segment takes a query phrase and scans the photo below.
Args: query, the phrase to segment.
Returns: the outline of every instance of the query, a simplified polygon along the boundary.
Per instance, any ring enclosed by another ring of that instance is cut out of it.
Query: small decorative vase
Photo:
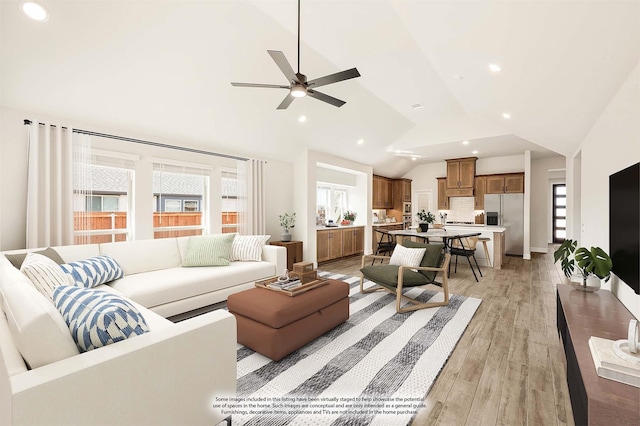
[[[286,229],[282,232],[281,237],[281,241],[286,242],[287,242],[291,241],[291,234],[290,234],[288,229]]]
[[[598,291],[601,287],[601,280],[595,275],[590,275],[586,278],[580,277],[580,281],[571,281],[571,284],[574,289],[586,292],[593,292]]]
[[[427,232],[429,227],[429,224],[427,223],[420,223],[419,226],[420,232]]]

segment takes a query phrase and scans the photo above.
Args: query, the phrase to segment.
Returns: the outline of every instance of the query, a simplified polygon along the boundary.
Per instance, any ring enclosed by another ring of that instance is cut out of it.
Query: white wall
[[[548,251],[548,243],[552,242],[552,231],[551,227],[552,209],[552,183],[565,183],[564,172],[558,173],[549,173],[556,170],[565,168],[566,160],[564,156],[556,156],[552,157],[539,159],[533,159],[531,163],[531,218],[530,222],[531,246],[531,251],[545,253]]]
[[[359,214],[356,220],[356,226],[365,226],[365,238],[364,247],[365,253],[371,253],[372,218],[370,213],[372,206],[372,183],[373,167],[316,151],[305,151],[294,163],[294,207],[301,226],[297,225],[292,234],[294,239],[303,241],[303,258],[307,261],[317,262],[316,229],[315,223],[316,217],[316,187],[320,169],[328,166],[335,170],[356,175],[355,185],[349,194],[351,208]]]
[[[149,133],[144,135],[124,129],[111,129],[31,112],[2,108],[0,112],[0,176],[2,200],[2,215],[0,219],[0,250],[25,248],[26,208],[27,144],[27,128],[22,124],[25,118],[62,123],[64,125],[100,132],[207,150],[207,147],[189,145],[188,141],[173,141],[150,135],[153,129]],[[281,232],[277,216],[282,212],[292,210],[293,174],[290,164],[268,159],[265,167],[266,207],[266,227],[273,240],[279,240]],[[147,186],[151,187],[151,166],[148,160],[152,157],[168,158],[182,161],[203,162],[203,156],[190,153],[102,138],[93,138],[94,147],[137,154],[144,160],[139,162],[136,172],[137,183],[144,185],[144,176],[148,173]],[[136,212],[136,239],[153,238],[151,215],[153,210],[152,197],[140,190],[136,200],[140,211]],[[215,164],[226,164],[230,166],[236,164],[231,160],[221,160],[216,157],[208,157],[206,161],[217,159]],[[218,232],[221,219],[212,214],[213,232]],[[221,194],[219,190],[212,181],[212,194]],[[219,208],[212,196],[212,210]],[[149,211],[149,216],[145,215],[143,211]],[[150,188],[148,194],[152,193]]]
[[[580,215],[582,222],[582,231],[578,241],[581,246],[599,246],[609,253],[609,175],[640,161],[640,61],[621,87],[616,95],[605,109],[581,144],[581,200]],[[640,295],[636,295],[627,285],[615,278],[606,285],[620,299],[636,318],[640,318]]]

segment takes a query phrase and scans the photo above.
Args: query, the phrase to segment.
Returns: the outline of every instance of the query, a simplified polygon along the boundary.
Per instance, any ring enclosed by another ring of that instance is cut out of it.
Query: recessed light
[[[417,161],[417,157],[412,157],[412,159],[411,157],[412,161]]]
[[[419,103],[414,103],[416,104],[412,104],[411,107],[413,109],[419,109],[424,108],[424,105]]]
[[[362,138],[358,140],[357,143],[358,145],[362,145],[364,142],[364,138],[363,140]]]
[[[505,119],[511,119],[511,114],[504,112],[506,113],[502,113],[502,117]]]
[[[454,79],[459,81],[463,80],[463,76],[459,75],[454,75],[453,77]]]
[[[477,150],[473,150],[472,153],[472,154],[476,155],[474,154],[478,154],[478,151]]]
[[[461,143],[464,145],[468,145],[470,142],[467,140],[466,140]]]
[[[38,22],[45,22],[49,20],[49,15],[45,7],[39,3],[34,1],[25,1],[20,4],[20,7],[24,14],[31,19]]]
[[[491,71],[495,73],[497,73],[501,71],[502,69],[500,66],[494,63],[489,63],[488,66]]]
[[[301,123],[306,122],[307,118],[305,115],[301,115],[298,119],[299,122]]]

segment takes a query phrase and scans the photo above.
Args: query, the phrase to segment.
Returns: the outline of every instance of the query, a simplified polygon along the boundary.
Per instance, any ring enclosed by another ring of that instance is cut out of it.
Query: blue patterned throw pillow
[[[115,259],[106,255],[101,255],[83,260],[60,265],[60,266],[65,273],[71,275],[76,284],[88,288],[94,287],[123,277],[124,273],[122,269]]]
[[[146,321],[137,309],[130,303],[119,296],[104,291],[74,286],[63,285],[56,288],[53,295],[55,305],[62,315],[80,352],[84,352],[111,344],[147,332],[148,328]]]

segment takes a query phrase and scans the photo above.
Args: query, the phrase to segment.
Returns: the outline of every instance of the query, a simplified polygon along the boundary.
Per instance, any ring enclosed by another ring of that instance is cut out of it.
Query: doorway
[[[561,243],[566,239],[567,213],[567,209],[566,184],[553,184],[553,196],[552,227],[553,243]]]

